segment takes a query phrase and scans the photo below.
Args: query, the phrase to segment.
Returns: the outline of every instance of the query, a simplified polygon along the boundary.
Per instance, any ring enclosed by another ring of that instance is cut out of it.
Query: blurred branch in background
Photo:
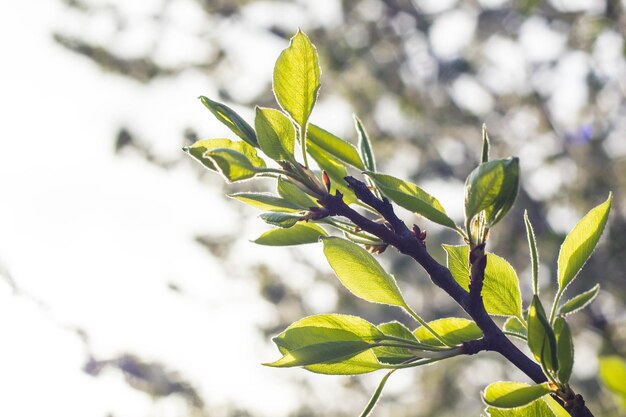
[[[350,114],[354,112],[365,122],[389,174],[406,177],[439,195],[459,195],[464,177],[477,162],[481,122],[487,122],[495,154],[521,156],[522,185],[518,202],[497,236],[492,236],[493,244],[519,271],[525,271],[527,252],[521,213],[526,208],[540,237],[546,265],[553,264],[560,241],[581,213],[578,208],[599,202],[609,189],[616,195],[605,250],[593,257],[585,272],[585,287],[601,280],[603,288],[596,311],[580,316],[602,336],[587,333],[589,349],[577,353],[590,365],[575,371],[588,399],[601,397],[596,379],[595,356],[600,353],[624,354],[623,340],[626,293],[623,286],[626,268],[626,108],[624,98],[626,75],[623,2],[613,0],[601,1],[410,0],[240,1],[182,0],[147,1],[134,7],[124,2],[69,1],[64,2],[80,30],[60,29],[51,36],[60,46],[89,59],[102,70],[142,83],[147,90],[160,79],[202,73],[215,99],[242,106],[275,105],[270,89],[271,62],[260,62],[261,50],[278,48],[299,27],[304,28],[318,47],[323,61],[325,87],[316,116],[337,135],[355,139]],[[404,389],[423,390],[418,403],[398,403],[392,407],[394,415],[442,416],[453,402],[458,413],[479,409],[478,401],[460,393],[475,391],[483,381],[461,376],[450,370],[430,368],[419,374],[417,385],[406,384]],[[265,329],[266,335],[307,313],[334,306],[305,304],[298,289],[269,262],[249,271],[259,282],[261,295],[276,305],[278,322]],[[112,150],[121,156],[137,155],[167,170],[178,167],[184,155],[163,158],[153,151],[150,138],[136,138],[132,124],[121,126]],[[304,266],[315,271],[316,291],[340,304],[342,312],[357,312],[374,320],[407,319],[395,316],[382,307],[372,310],[336,292],[316,263]],[[236,263],[239,255],[230,251],[232,239],[245,234],[240,229],[231,236],[213,235],[199,226],[197,241],[227,265]],[[413,266],[392,255],[395,276],[416,282]],[[432,249],[454,237],[437,228],[427,232]],[[504,377],[504,370],[491,359],[475,360],[475,370],[492,367],[491,373]],[[177,138],[167,138],[183,145],[196,139],[197,126],[191,126]],[[418,300],[438,299],[422,278],[419,294],[408,294]],[[432,394],[431,385],[446,386],[455,401]],[[449,201],[453,217],[461,218],[461,202]],[[544,267],[540,285],[555,277],[555,271]],[[453,306],[438,302],[435,312],[448,312]],[[295,250],[291,257],[303,266],[305,261]],[[203,128],[201,136],[213,136],[212,132]],[[360,382],[349,382],[358,389]]]

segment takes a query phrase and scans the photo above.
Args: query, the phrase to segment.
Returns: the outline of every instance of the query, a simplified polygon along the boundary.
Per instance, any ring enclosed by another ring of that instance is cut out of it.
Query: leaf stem
[[[303,161],[304,166],[308,169],[309,168],[307,156],[306,145],[306,134],[308,121],[303,126],[299,126],[299,134],[300,138],[302,155]]]
[[[451,347],[456,346],[445,340],[445,338],[440,335],[433,329],[429,326],[427,322],[423,319],[412,309],[407,305],[403,305],[404,309],[421,325],[439,341],[446,346]]]

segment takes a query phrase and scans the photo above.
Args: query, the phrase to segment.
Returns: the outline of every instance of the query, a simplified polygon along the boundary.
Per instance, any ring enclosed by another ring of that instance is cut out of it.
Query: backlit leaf
[[[277,191],[280,196],[284,199],[295,205],[302,209],[306,209],[319,206],[315,199],[306,193],[295,185],[288,181],[282,178],[278,178],[277,185]]]
[[[587,213],[567,236],[560,249],[558,260],[558,273],[559,291],[562,293],[569,284],[571,283],[592,253],[603,231],[607,221],[613,195],[609,195],[607,200]]]
[[[599,358],[599,368],[600,378],[604,385],[610,390],[626,399],[626,360],[623,358],[615,355],[613,356],[604,356]]]
[[[365,169],[365,168],[354,145],[336,136],[313,124],[309,124],[307,131],[308,140],[316,145],[323,150],[343,161],[361,170]]]
[[[331,267],[344,286],[356,296],[371,302],[406,307],[406,303],[402,296],[394,278],[384,270],[369,252],[356,244],[344,239],[334,237],[322,238],[324,246],[324,253]]]
[[[243,154],[234,150],[225,148],[219,148],[205,152],[204,157],[210,160],[211,163],[216,167],[218,172],[229,182],[235,182],[252,178],[257,174],[263,172],[264,170],[254,166],[248,158]]]
[[[229,139],[221,138],[216,139],[206,139],[195,142],[192,146],[184,148],[184,151],[188,153],[206,167],[213,171],[217,171],[217,168],[210,159],[204,156],[207,151],[222,148],[232,149],[246,156],[252,165],[258,168],[266,168],[265,162],[262,158],[258,157],[256,149],[247,143],[240,141],[233,141]]]
[[[281,107],[286,111],[301,128],[305,128],[317,98],[320,82],[320,69],[318,61],[317,51],[306,35],[299,30],[296,35],[291,38],[289,46],[280,55],[275,65],[273,76],[273,87],[276,98]]]
[[[592,302],[597,296],[601,285],[597,284],[589,290],[578,295],[569,300],[562,305],[559,309],[558,314],[565,316],[569,315],[581,310]]]
[[[528,313],[528,345],[536,361],[544,364],[549,370],[558,371],[558,361],[556,339],[553,331],[548,320],[542,305],[537,295],[534,295],[531,302]]]
[[[537,249],[535,236],[534,231],[529,219],[526,211],[524,214],[524,219],[526,228],[526,232],[529,245],[529,249],[531,261],[532,274],[533,292],[534,294],[538,294],[538,267],[539,263],[538,258],[538,253]]]
[[[487,253],[487,262],[483,284],[482,295],[487,312],[492,315],[513,316],[521,317],[522,304],[518,278],[516,272],[506,260],[492,253]],[[460,246],[442,245],[447,253],[447,265],[455,279],[465,290],[469,289],[470,274],[469,269],[469,247],[465,245]]]
[[[302,219],[302,215],[292,213],[274,212],[268,213],[263,213],[258,216],[265,222],[271,225],[277,226],[281,228],[290,228],[297,224]]]
[[[460,344],[467,341],[479,339],[483,336],[482,332],[474,322],[468,319],[451,317],[452,318],[444,318],[435,320],[428,323],[431,328],[449,342],[454,345]],[[413,333],[419,341],[419,342],[433,346],[443,346],[443,344],[438,340],[424,327],[418,327]]]
[[[372,145],[368,135],[365,130],[361,121],[354,115],[355,125],[358,135],[358,148],[361,159],[366,170],[372,172],[376,172],[376,164]]]
[[[277,161],[294,161],[295,131],[293,124],[282,112],[274,109],[257,107],[256,112],[255,125],[259,144],[264,153],[269,157]]]
[[[337,190],[343,194],[345,203],[349,204],[357,200],[352,190],[347,185],[344,179],[347,175],[347,171],[344,165],[330,155],[311,142],[307,148],[307,151],[322,170],[326,171],[331,181],[331,193],[333,193]]]
[[[221,103],[211,100],[204,96],[200,96],[201,102],[212,112],[214,116],[234,133],[250,145],[254,147],[259,147],[255,132],[249,124],[244,120],[233,110],[229,107]]]
[[[327,233],[320,227],[312,223],[298,223],[289,228],[280,228],[272,229],[264,233],[255,240],[254,243],[269,246],[286,246],[313,243],[317,243],[320,236],[327,236]]]
[[[527,338],[527,330],[523,323],[522,323],[518,317],[509,317],[505,322],[503,326],[504,330],[515,335],[524,340],[528,339]]]
[[[551,392],[548,383],[530,386],[526,384],[514,382],[496,382],[489,385],[482,394],[483,400],[487,405],[494,407],[507,409],[521,407],[525,406]]]
[[[558,361],[559,367],[557,375],[559,381],[564,384],[568,383],[571,376],[574,360],[574,347],[570,329],[566,321],[562,317],[557,317],[554,322],[553,326],[556,339]]]
[[[453,220],[448,217],[443,207],[438,200],[424,191],[416,185],[399,179],[389,175],[370,172],[365,173],[371,178],[380,191],[384,194],[391,200],[410,211],[419,214],[436,223],[455,229],[456,226]]]
[[[258,209],[270,211],[283,212],[297,212],[301,210],[301,208],[294,204],[278,196],[267,193],[251,192],[242,192],[229,195],[229,197],[236,199]]]

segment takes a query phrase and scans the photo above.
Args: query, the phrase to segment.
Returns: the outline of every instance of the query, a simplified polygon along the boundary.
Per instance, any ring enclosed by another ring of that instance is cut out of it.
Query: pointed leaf
[[[489,161],[489,149],[490,143],[488,134],[486,124],[482,124],[482,136],[483,140],[482,155],[481,162],[484,163]]]
[[[510,264],[502,258],[492,253],[487,253],[487,263],[483,285],[482,295],[487,312],[492,315],[513,316],[520,317],[522,308],[521,295],[517,274]],[[468,290],[470,277],[469,266],[469,247],[465,245],[460,246],[442,245],[447,253],[447,265],[455,279],[464,289]]]
[[[289,46],[281,53],[275,65],[273,77],[273,87],[276,98],[281,107],[290,114],[294,121],[304,130],[317,98],[320,82],[320,75],[321,71],[318,62],[317,51],[306,35],[300,31],[290,40]]]
[[[428,323],[429,326],[447,341],[454,345],[460,344],[467,341],[479,339],[483,336],[482,332],[474,322],[468,319],[452,317],[434,320]],[[443,344],[438,340],[424,327],[418,327],[413,333],[421,343],[427,344],[433,346],[443,346]]]
[[[254,166],[248,158],[243,154],[234,150],[225,148],[217,148],[219,149],[208,150],[203,156],[208,159],[216,167],[218,172],[229,182],[235,182],[252,178],[257,174],[262,172],[265,170]]]
[[[434,222],[450,228],[456,229],[456,225],[453,220],[448,217],[443,207],[438,200],[424,191],[416,185],[388,175],[381,174],[370,172],[365,173],[370,177],[383,194],[399,205],[411,211],[421,215]]]
[[[554,322],[554,329],[556,340],[558,361],[559,367],[557,375],[559,382],[566,384],[568,383],[572,372],[574,361],[574,347],[570,329],[567,323],[563,318],[557,317]]]
[[[385,271],[370,253],[356,244],[344,239],[334,237],[322,238],[324,246],[324,253],[331,267],[344,286],[356,296],[371,302],[405,307],[407,306],[393,277]]]
[[[294,204],[282,198],[268,193],[248,192],[242,192],[229,195],[229,197],[240,201],[258,209],[279,212],[297,212],[301,210],[301,208]]]
[[[365,169],[365,168],[354,145],[342,139],[313,124],[309,124],[307,131],[308,141],[313,143],[323,150],[344,162],[345,162],[361,170]]]
[[[482,394],[484,402],[488,405],[494,407],[507,409],[521,407],[525,406],[542,397],[552,392],[548,383],[530,386],[526,384],[513,382],[497,382],[489,385]]]
[[[230,129],[234,133],[250,145],[254,147],[259,147],[255,133],[251,126],[244,120],[233,110],[229,107],[221,103],[211,100],[204,96],[200,96],[201,102],[213,113],[216,118]]]
[[[327,236],[327,233],[320,227],[312,223],[299,223],[301,224],[296,224],[289,228],[280,228],[272,229],[264,233],[255,240],[254,243],[269,246],[285,246],[298,245],[318,242],[321,236]]]
[[[273,340],[283,354],[283,358],[267,365],[281,367],[303,366],[339,362],[353,357],[370,348],[372,344],[381,339],[383,335],[377,328],[368,322],[358,317],[336,314],[324,314],[304,318],[291,325],[277,336]]]
[[[581,310],[591,303],[597,296],[601,285],[597,284],[589,290],[585,292],[574,297],[563,304],[559,309],[558,314],[564,316],[577,312]]]
[[[363,126],[361,121],[354,115],[355,125],[358,135],[358,148],[361,159],[366,170],[372,172],[376,172],[376,164],[372,145],[370,140]]]
[[[195,142],[192,146],[184,148],[184,151],[188,153],[199,162],[211,170],[217,171],[217,168],[212,161],[204,156],[207,151],[222,148],[227,148],[238,152],[246,156],[252,165],[258,168],[265,168],[266,166],[264,160],[257,156],[256,148],[253,147],[246,142],[238,141],[233,141],[229,139],[221,138],[216,139],[208,139]]]
[[[514,157],[505,159],[495,160],[480,164],[468,177],[465,184],[465,209],[467,225],[479,213],[484,210],[487,223],[492,226],[502,219],[511,207],[517,195],[519,182],[519,158]]]
[[[532,273],[533,293],[538,295],[538,253],[537,249],[535,236],[534,231],[531,224],[526,210],[524,214],[524,218],[526,229],[527,239],[528,239],[530,255],[531,259]]]
[[[256,112],[255,125],[259,144],[264,153],[269,157],[277,161],[294,161],[295,131],[293,124],[282,112],[274,109],[257,107]]]
[[[529,308],[528,321],[528,345],[536,361],[544,364],[549,370],[558,371],[558,363],[556,339],[553,331],[548,320],[542,305],[537,295],[534,295]]]
[[[611,193],[607,200],[587,213],[567,236],[560,249],[558,260],[558,273],[559,291],[562,293],[565,289],[573,280],[584,265],[592,253],[603,231],[607,221],[612,199]]]
[[[278,178],[277,185],[277,192],[283,199],[288,201],[294,205],[302,209],[307,209],[319,206],[315,199],[309,195],[292,183],[282,178]]]

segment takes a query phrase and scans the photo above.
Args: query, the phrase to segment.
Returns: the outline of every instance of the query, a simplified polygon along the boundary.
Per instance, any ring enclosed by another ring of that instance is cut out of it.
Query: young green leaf
[[[517,195],[519,182],[519,159],[515,157],[505,159],[495,160],[483,163],[471,172],[465,183],[465,203],[466,227],[470,224],[471,220],[482,211],[485,210],[485,218],[489,226],[493,226],[504,217],[513,204]]]
[[[508,409],[526,406],[551,392],[550,386],[546,383],[530,386],[526,384],[514,382],[497,382],[489,385],[482,394],[483,400],[487,405],[498,408]]]
[[[558,310],[558,314],[562,316],[566,316],[572,314],[581,310],[591,303],[597,296],[601,285],[597,284],[589,290],[574,297],[563,304]]]
[[[467,341],[479,339],[483,336],[482,332],[478,326],[472,321],[467,319],[451,317],[436,320],[429,322],[428,325],[447,341],[453,345],[457,345]],[[424,327],[418,327],[413,333],[420,343],[435,346],[443,346],[443,344],[438,340]]]
[[[523,340],[527,340],[527,330],[525,326],[518,317],[509,317],[505,322],[503,326],[503,330],[510,334],[519,338]]]
[[[361,159],[366,170],[372,172],[376,172],[376,164],[372,145],[370,140],[364,128],[362,123],[356,115],[354,116],[355,126],[357,131],[358,137],[358,148]]]
[[[302,209],[306,209],[319,206],[317,202],[314,198],[307,194],[291,182],[279,177],[277,183],[277,191],[280,196],[285,200],[286,200]]]
[[[258,209],[277,212],[297,212],[301,210],[296,204],[274,195],[268,193],[250,192],[242,192],[238,193],[232,194],[229,197],[240,201]]]
[[[255,125],[258,137],[259,144],[264,153],[271,158],[277,161],[294,161],[295,131],[293,124],[282,112],[274,109],[257,107],[256,112]]]
[[[306,35],[299,30],[296,35],[291,38],[289,46],[280,55],[275,65],[273,76],[273,87],[276,98],[281,107],[289,114],[302,130],[306,130],[307,123],[317,98],[320,85],[320,75],[321,71],[319,65],[317,51]]]
[[[299,223],[301,224],[296,224],[289,228],[278,228],[272,229],[264,233],[255,240],[254,243],[269,246],[285,246],[298,245],[318,242],[320,237],[327,236],[327,233],[320,227],[312,223]]]
[[[482,137],[483,141],[482,152],[482,157],[481,159],[482,163],[488,162],[489,160],[489,149],[490,143],[486,124],[483,123],[482,128]]]
[[[411,211],[421,215],[434,222],[456,230],[456,225],[453,220],[448,217],[443,207],[438,200],[414,184],[399,179],[389,175],[382,174],[371,172],[365,172],[384,195],[399,205]]]
[[[365,417],[369,416],[372,411],[377,403],[380,396],[388,379],[395,370],[392,370],[386,374],[381,381],[378,386],[367,405],[360,415],[360,417]]]
[[[556,339],[558,361],[559,367],[557,375],[559,382],[566,384],[568,383],[572,372],[574,361],[574,347],[571,332],[567,323],[563,318],[557,317],[554,322],[554,331]]]
[[[331,267],[344,286],[357,297],[373,302],[403,307],[407,307],[394,278],[383,269],[370,253],[356,244],[344,239],[334,237],[322,238],[324,246],[324,253]]]
[[[524,214],[524,219],[526,228],[526,232],[529,245],[530,257],[531,257],[532,275],[533,291],[534,295],[539,293],[538,288],[538,254],[535,237],[534,231],[529,219],[526,210]]]
[[[403,324],[397,321],[390,322],[384,323],[377,326],[380,331],[386,335],[392,336],[398,338],[405,339],[414,342],[418,342],[418,340],[412,332]]]
[[[374,351],[379,361],[384,363],[393,364],[399,364],[418,356],[415,351],[400,347],[390,347],[387,346],[374,348]],[[404,339],[406,344],[417,345],[418,341],[411,331],[402,324],[396,321],[385,323],[377,326],[386,336],[390,336],[391,343],[404,343],[400,341]]]
[[[528,323],[528,345],[536,361],[546,365],[549,371],[557,371],[559,366],[558,363],[556,338],[538,296],[534,294],[529,308]]]
[[[610,390],[626,399],[626,360],[619,356],[604,356],[599,358],[599,370],[600,378],[604,385]]]
[[[525,406],[511,409],[502,409],[491,407],[487,407],[487,411],[490,417],[565,417],[560,415],[557,416],[550,407],[545,399],[549,399],[551,397],[544,397]]]
[[[184,148],[184,151],[190,154],[195,159],[206,167],[213,171],[217,171],[217,168],[212,161],[204,156],[207,151],[222,148],[232,149],[246,156],[252,165],[258,168],[266,168],[265,161],[257,155],[256,149],[247,143],[240,141],[234,141],[227,139],[220,138],[218,139],[208,139],[195,142],[192,146]]]
[[[263,213],[258,216],[265,222],[271,225],[280,227],[281,228],[290,228],[296,225],[300,221],[302,220],[302,215],[292,213],[274,212],[268,213]]]
[[[310,124],[307,131],[308,141],[313,143],[323,150],[327,152],[340,160],[349,164],[361,170],[365,169],[365,168],[354,145],[342,139],[313,124]]]
[[[225,148],[219,148],[204,152],[204,158],[206,158],[216,167],[218,172],[229,182],[235,182],[249,179],[264,171],[264,169],[254,166],[248,158],[243,154],[234,150]]]
[[[483,284],[482,295],[487,312],[492,315],[521,317],[522,304],[518,278],[516,272],[506,260],[492,253],[487,253],[487,264]],[[464,289],[468,290],[470,277],[469,266],[469,247],[465,245],[460,246],[442,245],[447,253],[447,265],[455,279]]]
[[[612,195],[610,193],[608,199],[603,203],[595,207],[584,216],[567,236],[560,249],[558,260],[558,272],[559,294],[562,294],[565,289],[574,279],[592,253],[603,231],[607,221],[612,199]]]
[[[358,317],[336,314],[323,314],[304,318],[294,323],[277,336],[273,340],[283,355],[282,359],[266,365],[270,366],[283,367],[304,366],[337,362],[353,357],[370,348],[385,335],[370,323]]]
[[[254,147],[259,147],[255,133],[251,126],[229,107],[221,103],[211,100],[204,96],[199,96],[201,101],[214,115],[217,119],[248,144]]]

